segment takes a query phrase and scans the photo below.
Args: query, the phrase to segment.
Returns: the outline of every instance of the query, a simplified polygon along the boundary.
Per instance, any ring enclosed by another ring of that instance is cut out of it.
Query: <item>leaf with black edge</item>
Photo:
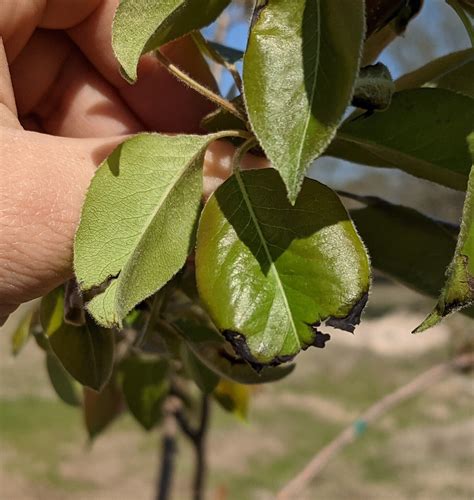
[[[213,22],[230,2],[230,0],[162,0],[158,1],[148,0],[121,0],[114,17],[112,33],[112,45],[115,55],[122,67],[124,74],[130,82],[134,82],[137,77],[137,67],[140,56],[186,34],[204,27]]]
[[[474,166],[472,166],[464,204],[461,226],[453,259],[450,264],[447,271],[447,279],[436,306],[429,316],[425,319],[423,323],[416,328],[415,333],[423,331],[439,323],[443,318],[451,313],[474,304]],[[474,164],[474,133],[472,133],[468,140]]]
[[[216,326],[233,345],[238,355],[257,368],[291,360],[300,350],[312,345],[323,346],[325,338],[318,328],[321,323],[332,318],[340,319],[339,327],[351,331],[359,320],[353,314],[354,309],[360,313],[360,304],[365,304],[370,284],[370,272],[368,258],[363,245],[346,211],[335,193],[327,187],[314,180],[306,179],[296,204],[292,205],[287,199],[285,185],[273,168],[236,173],[217,189],[208,201],[202,213],[198,231],[196,254],[196,276],[200,297]]]
[[[230,344],[213,328],[185,320],[179,320],[174,325],[181,334],[187,348],[199,361],[203,366],[218,376],[217,383],[219,378],[224,378],[237,383],[251,385],[278,381],[290,374],[295,369],[295,364],[287,364],[279,366],[256,366],[257,370],[250,364],[242,358],[236,355]]]
[[[94,297],[87,305],[88,310],[99,324],[109,327],[121,324],[123,319],[133,308],[165,285],[182,267],[193,248],[197,221],[201,207],[202,187],[202,170],[205,148],[213,140],[226,134],[203,136],[183,135],[169,136],[154,134],[140,134],[124,142],[101,164],[90,185],[82,211],[81,221],[76,234],[74,249],[74,266],[77,279],[83,292],[102,287],[103,292]]]
[[[41,322],[48,346],[57,357],[66,371],[78,382],[97,391],[101,390],[110,378],[113,366],[115,345],[112,332],[98,326],[89,317],[83,326],[77,327],[63,321],[64,309],[64,292],[62,288],[58,288],[43,298],[41,303],[40,316]]]
[[[360,0],[273,0],[258,7],[250,33],[243,68],[244,96],[251,125],[254,132],[267,156],[284,180],[290,201],[294,203],[299,192],[306,172],[311,162],[323,152],[333,137],[351,100],[355,81],[359,70],[359,62],[364,33],[364,2]]]
[[[122,378],[122,388],[126,403],[130,412],[145,430],[151,430],[158,422],[162,415],[162,405],[169,391],[169,381],[168,376],[170,368],[168,361],[163,359],[148,357],[142,357],[134,356],[125,360],[120,366],[120,371]]]
[[[412,208],[396,205],[375,197],[357,197],[361,202],[366,203],[367,207],[350,210],[350,214],[353,221],[368,250],[373,267],[399,282],[423,294],[436,298],[444,285],[445,273],[454,253],[458,231],[456,227],[428,217]],[[474,318],[474,308],[469,308],[462,311]]]
[[[466,139],[474,127],[474,101],[466,96],[443,89],[422,88],[398,92],[393,95],[390,107],[382,113],[364,114],[344,124],[325,154],[361,164],[378,167],[397,168],[417,177],[423,178],[459,190],[465,190],[470,170],[471,162]]]

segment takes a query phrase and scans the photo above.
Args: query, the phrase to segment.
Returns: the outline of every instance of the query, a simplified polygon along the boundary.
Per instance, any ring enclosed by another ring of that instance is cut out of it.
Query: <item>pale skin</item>
[[[22,303],[45,294],[72,276],[72,245],[86,191],[96,168],[113,149],[129,135],[145,130],[169,133],[198,133],[201,119],[214,105],[176,80],[152,56],[143,56],[140,62],[138,82],[132,87],[122,79],[111,46],[111,23],[119,0],[3,0],[0,15],[0,324]],[[163,48],[167,57],[193,77],[212,90],[217,89],[212,76],[190,39],[184,38]],[[230,173],[230,164],[234,149],[229,143],[213,143],[206,154],[204,169],[204,192],[207,197]],[[247,168],[266,166],[266,160],[248,155],[245,161]]]

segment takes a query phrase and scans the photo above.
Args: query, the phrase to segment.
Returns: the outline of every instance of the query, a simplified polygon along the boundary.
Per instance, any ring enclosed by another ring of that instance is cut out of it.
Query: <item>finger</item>
[[[134,85],[129,85],[120,75],[119,66],[114,56],[111,43],[111,27],[118,0],[106,0],[83,22],[67,32],[101,74],[113,85],[117,88],[128,104],[148,128],[165,132],[198,132],[201,118],[213,109],[213,105],[203,97],[175,79],[158,61],[150,56],[142,57],[138,70],[138,82]],[[197,80],[209,87],[215,89],[216,85],[208,66],[195,45],[190,38],[185,37],[166,46],[162,50],[170,59]]]
[[[66,139],[35,133],[2,128],[0,132],[0,179],[0,280],[0,316],[8,314],[20,303],[45,294],[72,275],[72,244],[86,190],[96,167],[123,138],[95,139]]]
[[[12,62],[24,46],[40,21],[46,4],[46,0],[2,0],[0,12],[0,36],[3,38],[8,61]]]
[[[204,197],[207,199],[232,173],[232,160],[236,149],[232,144],[226,141],[216,141],[208,147],[205,155],[204,168]],[[265,168],[270,167],[270,163],[266,158],[250,154],[246,154],[241,161],[241,168],[245,170],[248,169]]]
[[[11,66],[11,72],[21,120],[34,116],[44,132],[69,137],[104,137],[138,132],[144,128],[125,104],[114,88],[102,78],[64,33],[40,29],[35,32],[24,49]]]
[[[82,22],[98,7],[102,0],[48,0],[44,9],[39,26],[43,28],[54,29],[68,29]]]
[[[15,114],[16,116],[17,112],[11,79],[7,60],[5,52],[2,38],[0,38],[0,101],[5,107],[9,109],[10,113]]]
[[[0,35],[4,40],[6,52],[10,63],[14,60],[26,44],[37,26],[65,29],[76,25],[81,22],[94,11],[102,0],[2,0],[0,12]]]

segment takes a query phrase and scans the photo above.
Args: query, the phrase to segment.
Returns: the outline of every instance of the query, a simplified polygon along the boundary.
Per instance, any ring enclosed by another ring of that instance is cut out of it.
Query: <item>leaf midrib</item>
[[[403,160],[414,162],[425,168],[431,169],[435,167],[444,171],[461,176],[465,175],[461,172],[452,170],[442,165],[425,160],[418,157],[391,147],[355,136],[345,132],[338,132],[336,136],[336,140],[340,140],[344,142],[353,143],[358,145],[368,150],[377,157],[379,150],[381,154],[386,153],[390,155],[389,159],[385,156],[380,156],[380,159],[391,164],[394,168],[401,169],[401,167],[392,160],[391,157],[395,154]]]
[[[316,90],[316,86],[318,78],[319,68],[320,55],[321,43],[321,11],[320,4],[319,0],[316,2],[317,8],[317,24],[316,28],[317,32],[317,46],[316,51],[315,72],[311,90],[311,94],[304,126],[303,132],[301,138],[298,155],[298,167],[300,170],[301,166],[305,139],[307,135],[310,121],[312,114],[312,109],[314,101]]]
[[[292,332],[296,340],[299,347],[297,348],[301,349],[302,345],[299,338],[297,330],[284,288],[268,247],[267,243],[262,231],[248,194],[244,183],[238,170],[236,170],[235,174],[234,174],[246,206],[252,221],[257,231],[257,233],[260,239],[273,274],[274,274],[277,284],[279,290],[282,295],[286,310],[290,319],[292,328]]]
[[[136,252],[154,219],[156,218],[158,214],[165,204],[168,199],[170,194],[180,182],[187,172],[190,167],[195,163],[197,158],[200,156],[205,145],[204,143],[197,153],[192,157],[179,172],[172,180],[169,185],[163,193],[155,208],[144,224],[142,230],[126,260],[121,268],[117,281],[117,287],[115,293],[115,302],[117,307],[117,301],[122,281],[121,277],[124,273],[124,271],[127,266]]]

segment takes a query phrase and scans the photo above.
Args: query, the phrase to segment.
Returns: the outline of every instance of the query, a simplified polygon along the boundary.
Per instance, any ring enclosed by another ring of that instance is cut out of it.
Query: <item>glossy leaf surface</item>
[[[323,152],[333,137],[352,96],[354,84],[359,68],[359,59],[364,31],[364,6],[361,0],[273,0],[257,8],[244,59],[243,79],[245,100],[252,128],[267,156],[281,175],[287,188],[289,199],[294,203],[300,190],[305,173],[311,161]]]
[[[88,303],[88,309],[99,324],[107,326],[119,324],[132,308],[166,284],[182,267],[194,244],[195,227],[201,204],[203,150],[214,136],[164,136],[156,134],[141,134],[120,145],[99,168],[90,186],[82,212],[81,222],[76,236],[74,265],[78,281],[83,291],[97,287],[112,278],[106,290]]]
[[[122,388],[128,408],[137,421],[148,431],[157,423],[161,416],[162,404],[168,392],[169,386],[167,375],[169,371],[169,362],[160,359],[132,357],[128,359],[122,364],[120,369],[122,376]]]
[[[199,226],[196,255],[196,275],[200,296],[216,325],[233,345],[240,356],[257,366],[273,364],[289,360],[301,350],[311,345],[322,346],[326,338],[315,329],[324,319],[340,328],[352,331],[357,323],[366,300],[370,281],[368,260],[363,246],[344,208],[333,191],[318,182],[307,179],[296,204],[292,206],[288,201],[284,184],[273,168],[244,172],[234,175],[221,186],[209,200],[203,212]]]
[[[216,19],[225,7],[229,4],[230,0],[122,0],[116,12],[113,25],[112,44],[116,56],[129,80],[135,81],[137,77],[137,67],[140,56],[190,32],[206,26]]]
[[[371,166],[397,168],[418,177],[460,190],[465,190],[471,166],[471,162],[466,139],[474,127],[474,101],[466,96],[442,89],[432,89],[427,88],[402,91],[394,94],[389,108],[382,113],[360,116],[342,126],[327,153],[331,155],[351,161]]]
[[[114,340],[111,332],[96,325],[90,318],[85,325],[79,327],[65,323],[63,319],[64,307],[64,292],[60,287],[44,297],[41,304],[40,316],[45,336],[47,337],[49,346],[57,357],[67,372],[78,382],[95,390],[100,390],[109,379],[112,371],[114,356]]]
[[[457,243],[453,259],[447,271],[447,281],[439,299],[438,303],[433,311],[417,329],[417,331],[423,331],[437,324],[446,316],[452,312],[469,306],[474,303],[474,167],[472,167],[464,204],[462,221]],[[474,133],[472,133],[469,140],[473,162],[474,164]]]
[[[282,379],[291,373],[295,367],[294,363],[273,367],[263,367],[257,372],[243,359],[235,354],[230,346],[218,332],[211,328],[186,321],[179,321],[176,326],[184,337],[187,349],[194,355],[202,366],[214,374],[214,379],[202,369],[193,376],[197,383],[201,386],[198,382],[204,375],[209,382],[206,387],[210,387],[212,383],[217,384],[220,377],[242,384],[260,384],[272,382]],[[197,372],[198,365],[194,367]]]

